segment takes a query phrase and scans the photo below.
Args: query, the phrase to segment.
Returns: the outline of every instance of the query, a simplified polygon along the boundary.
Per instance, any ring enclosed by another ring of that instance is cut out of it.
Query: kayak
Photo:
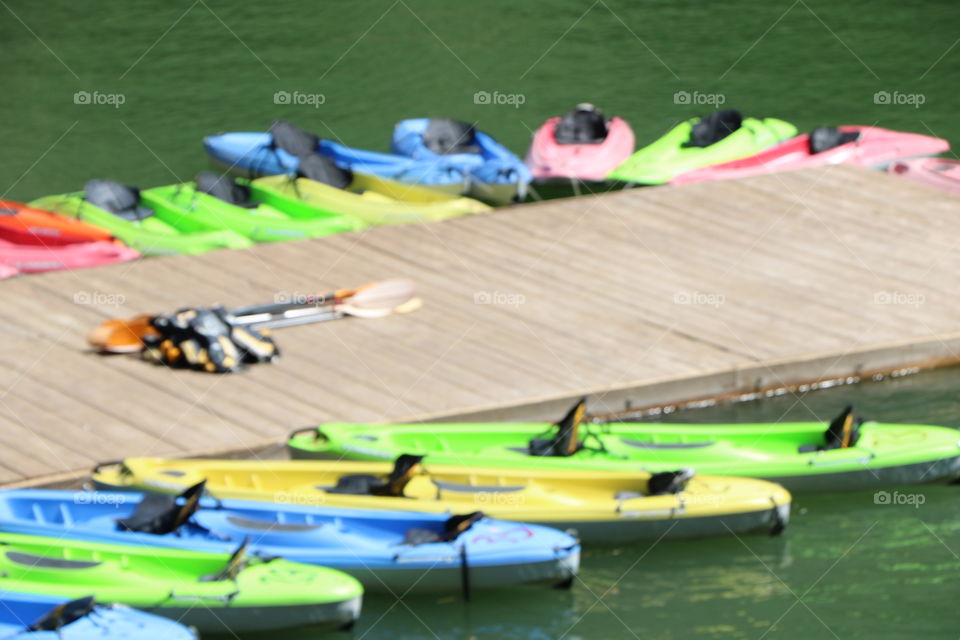
[[[461,590],[466,562],[470,588],[493,588],[525,584],[570,585],[578,569],[580,548],[575,538],[551,528],[490,519],[478,513],[452,517],[446,514],[362,510],[234,500],[191,502],[186,512],[190,494],[179,501],[173,497],[134,493],[104,493],[34,490],[0,491],[0,531],[87,540],[101,543],[143,545],[212,552],[229,552],[249,536],[248,553],[265,557],[281,557],[294,562],[330,567],[352,575],[368,589],[397,592]],[[134,526],[129,522],[138,515],[151,526]],[[159,527],[152,524],[166,521],[169,513],[171,524]],[[63,514],[58,518],[45,518],[42,514]]]
[[[249,182],[208,172],[200,172],[194,182],[147,189],[142,192],[143,202],[164,217],[180,219],[180,229],[193,232],[221,229],[229,229],[256,242],[273,242],[324,236],[361,229],[366,225],[356,218],[337,212],[332,208],[312,210],[310,216],[297,217],[254,197]]]
[[[898,160],[934,155],[949,150],[949,143],[945,140],[929,136],[864,126],[842,126],[837,128],[825,127],[815,129],[809,134],[802,134],[749,157],[703,168],[681,174],[672,180],[671,184],[683,184],[695,182],[733,179],[755,175],[835,164],[847,164],[881,169]]]
[[[22,273],[33,273],[60,270],[65,270],[104,265],[133,260],[140,256],[139,252],[112,241],[80,242],[73,244],[44,246],[40,245],[23,245],[0,239],[0,264],[13,268]]]
[[[960,196],[960,161],[942,158],[922,158],[899,161],[891,164],[888,168],[889,173],[916,182],[929,185]]]
[[[16,268],[0,263],[0,279],[4,279],[12,277],[18,275],[20,272]]]
[[[301,170],[301,176],[271,176],[259,178],[249,183],[253,200],[267,204],[294,217],[309,218],[335,211],[348,214],[363,225],[378,226],[439,221],[489,211],[489,206],[473,199],[462,197],[453,197],[414,185],[407,185],[375,176],[352,172],[343,178],[344,187],[334,186],[324,182],[328,172],[317,173],[311,170],[316,161],[323,161],[320,155],[303,161],[307,171]]]
[[[415,184],[452,195],[464,193],[469,184],[466,175],[452,164],[421,161],[394,154],[354,149],[304,131],[280,119],[271,125],[270,132],[236,132],[210,136],[204,138],[204,147],[216,166],[234,175],[249,177],[297,173],[302,155],[316,153],[331,160],[343,169],[409,184]],[[283,143],[292,138],[297,138],[294,147]]]
[[[447,514],[469,512],[479,508],[491,517],[575,530],[583,543],[610,543],[737,534],[756,530],[779,531],[789,519],[790,493],[773,483],[744,478],[678,475],[682,482],[671,483],[674,473],[655,476],[645,472],[538,470],[519,470],[429,465],[427,470],[417,456],[400,456],[394,465],[382,462],[187,460],[139,458],[99,466],[92,475],[96,487],[106,490],[128,489],[177,493],[206,479],[206,488],[215,498],[255,500],[373,510],[396,510]]]
[[[558,423],[499,423],[370,425],[333,423],[293,434],[288,443],[293,458],[347,458],[361,460],[391,460],[400,452],[426,455],[432,463],[447,465],[465,464],[507,469],[662,470],[691,467],[702,473],[768,479],[795,492],[853,490],[951,479],[960,475],[960,431],[942,427],[861,422],[848,407],[833,423],[715,424],[706,425],[637,423],[581,424],[576,412],[579,405]],[[830,435],[848,423],[856,436],[840,447]],[[564,439],[570,446],[548,448]]]
[[[525,160],[534,180],[538,182],[554,179],[561,179],[603,182],[609,173],[622,163],[634,152],[635,142],[634,133],[627,122],[618,117],[608,119],[592,105],[582,103],[565,115],[550,118],[535,132]]]
[[[234,554],[197,552],[172,549],[105,544],[57,538],[2,533],[0,537],[0,591],[74,599],[92,595],[99,601],[120,603],[154,613],[209,632],[264,631],[316,624],[337,628],[351,625],[358,617],[363,587],[353,578],[335,570],[275,560],[247,556],[242,546]],[[57,518],[56,512],[45,517]]]
[[[142,204],[140,189],[116,182],[104,180],[91,180],[85,186],[85,191],[41,198],[29,204],[35,207],[85,221],[107,230],[126,244],[145,255],[156,255],[186,253],[199,253],[220,248],[243,248],[253,245],[248,238],[228,230],[200,231],[186,231],[182,217],[166,210],[156,211]]]
[[[5,640],[131,640],[196,640],[196,634],[178,622],[119,605],[107,605],[96,603],[89,597],[70,601],[60,597],[26,593],[0,592],[0,636]]]
[[[798,134],[795,126],[782,120],[771,118],[745,118],[736,110],[721,110],[701,118],[694,118],[681,123],[655,142],[637,151],[608,175],[608,179],[644,184],[663,184],[688,171],[753,155]]]
[[[0,239],[22,245],[57,246],[84,242],[111,241],[115,238],[110,232],[90,224],[31,207],[25,204],[8,200],[0,200]]]
[[[392,139],[392,148],[395,153],[415,159],[435,163],[442,162],[452,164],[469,176],[469,195],[496,204],[507,204],[523,200],[532,177],[529,170],[520,158],[489,135],[464,122],[442,118],[419,118],[400,121],[395,127]]]

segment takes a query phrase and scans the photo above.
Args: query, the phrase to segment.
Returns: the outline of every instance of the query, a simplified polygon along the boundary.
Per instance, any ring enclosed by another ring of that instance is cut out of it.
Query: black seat
[[[268,129],[271,136],[271,145],[275,148],[279,148],[296,157],[300,158],[316,152],[320,141],[319,137],[284,120],[275,120]]]
[[[842,132],[833,127],[817,127],[809,134],[809,147],[811,154],[818,154],[848,143],[853,142],[859,139],[860,135],[859,131],[849,132]]]
[[[251,202],[251,190],[248,186],[237,183],[234,179],[228,176],[205,171],[196,174],[196,191],[205,193],[229,204],[244,208],[256,208],[259,203]]]
[[[558,144],[600,144],[605,140],[608,134],[608,128],[606,119],[600,111],[590,104],[580,104],[563,116],[561,120],[554,129],[554,138]]]
[[[430,120],[422,136],[423,143],[427,148],[435,153],[443,155],[466,153],[479,154],[481,149],[475,142],[475,128],[470,124],[455,120],[443,118],[437,118]]]
[[[353,181],[353,175],[351,171],[339,167],[330,159],[315,153],[311,153],[300,158],[300,162],[297,172],[297,176],[320,182],[339,189],[346,189]]]
[[[702,118],[692,126],[690,140],[682,146],[689,147],[708,147],[720,141],[742,127],[743,117],[739,111],[730,109],[716,111]]]
[[[118,217],[131,222],[140,221],[153,216],[155,212],[149,207],[141,206],[140,189],[114,181],[94,179],[87,182],[85,186],[85,201]]]

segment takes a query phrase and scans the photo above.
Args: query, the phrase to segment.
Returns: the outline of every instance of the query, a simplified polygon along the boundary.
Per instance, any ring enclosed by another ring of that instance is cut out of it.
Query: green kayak
[[[314,625],[341,628],[350,626],[358,617],[363,591],[359,581],[339,571],[315,566],[247,556],[243,546],[232,555],[155,547],[112,545],[64,539],[0,533],[0,591],[49,595],[71,599],[93,595],[97,601],[119,603],[171,618],[204,631],[233,634]],[[52,512],[43,517],[61,518],[62,514]]]
[[[115,182],[104,180],[90,180],[83,191],[61,195],[49,196],[33,201],[32,206],[84,221],[107,230],[126,244],[146,255],[157,255],[187,253],[199,253],[220,248],[244,248],[252,245],[251,240],[235,232],[221,228],[217,230],[198,229],[188,218],[170,209],[153,209],[143,203],[139,189]]]
[[[946,427],[884,424],[859,420],[849,408],[830,424],[816,422],[794,423],[711,425],[633,423],[581,424],[582,401],[559,423],[496,423],[371,425],[334,423],[292,433],[288,445],[292,458],[346,458],[358,460],[390,460],[403,453],[425,455],[427,464],[543,469],[646,470],[657,472],[690,467],[703,474],[757,477],[777,482],[792,491],[829,491],[864,489],[950,479],[960,476],[960,432]]]
[[[655,142],[637,151],[609,174],[608,179],[631,183],[648,184],[664,184],[682,173],[703,167],[751,156],[782,141],[797,135],[797,128],[792,124],[773,118],[745,118],[736,110],[721,110],[702,118],[694,118],[681,123]]]
[[[192,232],[199,232],[220,229],[230,229],[256,242],[273,242],[324,236],[361,229],[368,225],[356,218],[331,211],[313,210],[309,216],[294,216],[253,197],[248,181],[228,177],[208,172],[198,173],[196,182],[147,189],[142,192],[143,202],[164,218],[177,219],[179,228]]]

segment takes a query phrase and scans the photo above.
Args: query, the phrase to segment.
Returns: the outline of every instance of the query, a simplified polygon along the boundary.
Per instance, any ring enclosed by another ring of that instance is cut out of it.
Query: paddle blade
[[[415,286],[411,280],[399,279],[380,282],[369,285],[360,289],[342,304],[336,306],[335,309],[347,314],[367,318],[381,317],[393,313],[395,309],[409,303],[414,299]]]
[[[114,319],[106,321],[90,332],[87,337],[88,343],[98,350],[109,353],[130,353],[142,350],[144,337],[157,334],[151,323],[152,317],[148,315],[139,315],[128,319]]]

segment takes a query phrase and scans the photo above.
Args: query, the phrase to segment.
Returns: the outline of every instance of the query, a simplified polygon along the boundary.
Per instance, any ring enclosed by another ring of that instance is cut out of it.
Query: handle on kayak
[[[288,440],[289,440],[300,434],[305,433],[310,431],[314,432],[314,439],[318,439],[320,434],[319,427],[317,426],[310,426],[296,429],[290,432],[288,436]]]
[[[122,465],[124,461],[120,459],[102,462],[100,462],[94,466],[91,472],[92,475],[98,474],[103,468],[109,466]]]

